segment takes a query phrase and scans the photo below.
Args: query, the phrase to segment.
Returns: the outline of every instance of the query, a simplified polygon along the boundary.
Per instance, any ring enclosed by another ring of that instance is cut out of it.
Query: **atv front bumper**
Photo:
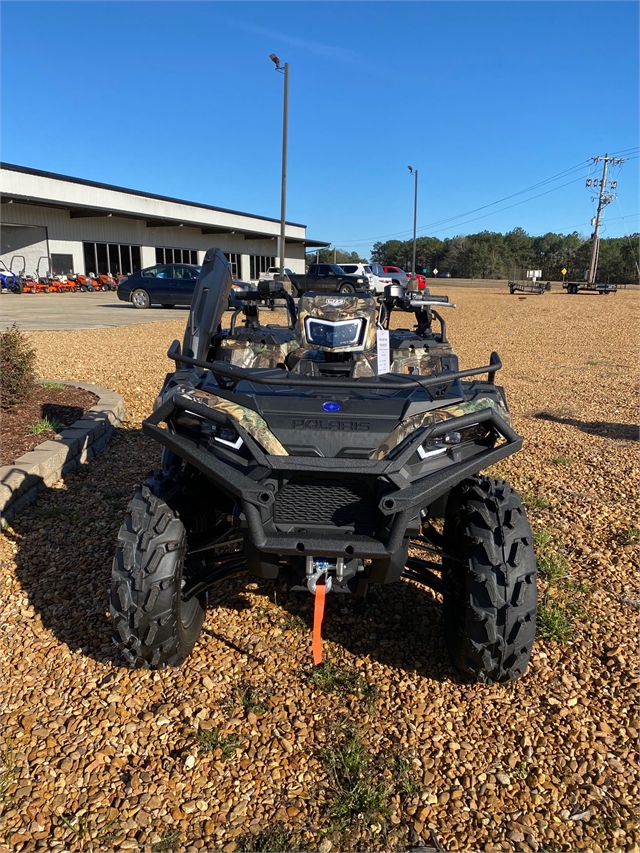
[[[266,454],[257,442],[234,420],[226,414],[181,395],[174,395],[143,422],[143,432],[195,468],[241,505],[251,543],[262,553],[279,555],[340,557],[368,559],[387,559],[398,552],[407,536],[407,531],[420,512],[448,493],[458,483],[519,450],[523,440],[494,409],[488,408],[431,425],[411,439],[394,457],[378,460],[311,457],[305,456],[278,456]],[[279,500],[284,490],[277,485],[288,478],[309,475],[321,483],[324,478],[344,478],[347,464],[349,479],[363,482],[373,497],[364,510],[374,517],[371,534],[363,535],[352,525],[326,525],[324,530],[313,529],[314,524],[299,524],[295,532],[279,530],[278,514]],[[478,452],[457,461],[449,458],[440,469],[407,483],[406,466],[420,445],[454,430],[458,431],[478,424],[490,426],[504,442],[496,447],[478,447]],[[176,432],[172,419],[183,411],[220,425],[231,425],[242,437],[255,461],[249,476],[189,438]]]

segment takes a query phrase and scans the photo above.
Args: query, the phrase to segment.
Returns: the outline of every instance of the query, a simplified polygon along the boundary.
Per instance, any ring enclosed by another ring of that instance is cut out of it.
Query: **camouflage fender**
[[[386,457],[390,451],[399,445],[408,436],[418,429],[453,418],[488,408],[492,408],[505,420],[509,423],[510,419],[509,414],[503,404],[487,397],[463,403],[455,404],[442,408],[418,414],[408,418],[399,424],[384,441],[371,455],[371,459],[380,460]]]
[[[191,390],[182,395],[196,402],[205,405],[229,415],[241,425],[265,450],[268,454],[278,456],[289,456],[288,452],[274,434],[270,431],[266,422],[259,414],[250,409],[208,392],[197,390]]]

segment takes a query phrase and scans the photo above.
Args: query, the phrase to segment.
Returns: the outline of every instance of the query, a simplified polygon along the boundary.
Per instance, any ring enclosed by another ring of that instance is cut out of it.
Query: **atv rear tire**
[[[128,662],[135,666],[162,668],[166,665],[179,666],[190,654],[200,634],[206,610],[206,594],[184,602],[181,597],[184,563],[187,546],[185,527],[175,509],[170,505],[179,488],[173,479],[154,473],[139,488],[129,505],[125,519],[120,529],[112,570],[112,580],[110,592],[110,608],[115,641]]]
[[[454,489],[448,500],[445,514],[444,539],[443,578],[451,590],[444,598],[445,637],[453,663],[468,678],[486,683],[501,683],[516,680],[523,674],[529,662],[535,637],[537,608],[537,572],[532,533],[519,497],[506,481],[483,477],[465,480]]]

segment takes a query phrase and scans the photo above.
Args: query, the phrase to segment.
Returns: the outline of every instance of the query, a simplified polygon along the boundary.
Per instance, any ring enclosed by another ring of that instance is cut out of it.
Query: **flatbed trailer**
[[[519,292],[526,293],[541,294],[551,289],[551,286],[549,282],[545,283],[538,281],[509,281],[508,283],[510,295]]]
[[[608,283],[591,283],[583,281],[581,282],[564,282],[562,286],[566,289],[568,294],[576,294],[581,291],[594,292],[601,294],[616,293],[619,285]]]

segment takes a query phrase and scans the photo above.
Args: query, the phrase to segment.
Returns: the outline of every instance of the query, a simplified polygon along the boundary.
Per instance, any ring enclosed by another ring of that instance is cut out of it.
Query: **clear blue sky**
[[[413,182],[406,165],[419,169],[418,233],[444,237],[484,230],[507,231],[518,225],[533,235],[553,231],[589,233],[594,206],[584,183],[590,157],[629,150],[631,159],[617,171],[619,199],[607,207],[603,236],[620,236],[638,230],[638,3],[629,2],[342,2],[2,2],[2,158],[6,162],[279,218],[283,82],[267,56],[273,52],[290,63],[290,121],[287,220],[308,224],[308,235],[367,256],[374,241],[412,236]],[[548,180],[553,181],[468,216],[458,216]]]

